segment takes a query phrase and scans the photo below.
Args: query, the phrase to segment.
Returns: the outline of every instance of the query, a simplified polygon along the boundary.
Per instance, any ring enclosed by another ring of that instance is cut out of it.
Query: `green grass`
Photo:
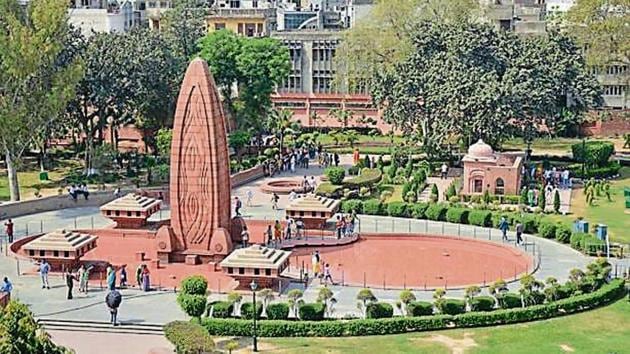
[[[571,153],[571,145],[582,142],[581,138],[538,138],[533,141],[531,146],[534,154],[539,155],[549,154],[550,155],[567,155]],[[503,149],[520,150],[525,150],[527,146],[522,138],[513,138],[505,141],[502,145]],[[618,150],[624,145],[622,139],[616,138],[607,138],[603,139],[595,138],[589,138],[589,141],[594,140],[604,140],[613,142]]]
[[[565,317],[530,323],[484,328],[477,328],[415,333],[400,335],[342,338],[292,338],[262,339],[263,347],[268,348],[268,352],[309,354],[314,353],[450,353],[467,341],[471,345],[463,353],[509,353],[513,354],[548,353],[563,353],[572,350],[576,353],[630,353],[630,303],[625,298],[611,305],[603,308]],[[454,341],[448,345],[435,341],[436,337]]]
[[[39,188],[42,190],[46,189],[57,189],[60,181],[62,180],[66,171],[54,170],[48,172],[49,180],[47,181],[39,181],[39,171],[22,172],[18,172],[18,181],[20,185],[20,192],[22,199],[30,199],[34,197],[35,188]],[[10,193],[8,183],[8,178],[5,171],[0,177],[0,200],[10,200]],[[52,194],[52,190],[48,191]]]

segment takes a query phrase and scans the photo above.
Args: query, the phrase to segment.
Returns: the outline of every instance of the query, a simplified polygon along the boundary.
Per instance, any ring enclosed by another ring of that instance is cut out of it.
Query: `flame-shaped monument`
[[[223,258],[233,250],[230,235],[230,190],[231,192],[228,148],[226,134],[226,122],[216,85],[205,60],[197,58],[192,61],[188,67],[180,90],[174,120],[173,136],[171,146],[170,192],[171,210],[171,230],[174,237],[174,249],[181,250],[183,254],[198,256],[214,260]]]

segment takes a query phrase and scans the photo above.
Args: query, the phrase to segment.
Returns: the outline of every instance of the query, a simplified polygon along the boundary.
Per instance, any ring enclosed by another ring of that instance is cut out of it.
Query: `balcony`
[[[269,18],[276,18],[276,9],[210,9],[208,17],[211,18],[258,18],[262,19]]]

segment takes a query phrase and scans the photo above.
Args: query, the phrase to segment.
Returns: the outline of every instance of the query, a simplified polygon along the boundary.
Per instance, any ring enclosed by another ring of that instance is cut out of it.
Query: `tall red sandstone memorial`
[[[192,61],[187,69],[178,98],[174,121],[173,136],[171,146],[170,195],[171,205],[171,227],[176,243],[175,248],[182,249],[184,254],[213,259],[224,258],[232,249],[230,234],[230,185],[229,158],[226,134],[226,122],[221,103],[214,80],[205,61],[198,58]]]

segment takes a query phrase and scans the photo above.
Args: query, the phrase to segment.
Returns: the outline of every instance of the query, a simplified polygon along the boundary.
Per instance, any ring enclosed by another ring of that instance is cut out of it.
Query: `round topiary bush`
[[[425,219],[426,217],[425,213],[430,204],[425,203],[416,203],[408,206],[408,212],[410,216],[416,219]]]
[[[253,303],[243,303],[240,308],[241,312],[241,317],[245,319],[253,319],[254,315],[253,308],[254,310]],[[259,302],[256,303],[257,314],[257,318],[260,318],[260,316],[262,312],[262,304]]]
[[[382,318],[389,318],[393,317],[393,307],[391,304],[382,302],[378,302],[374,303],[367,304],[366,314],[367,318],[375,319]]]
[[[442,314],[455,315],[467,312],[466,311],[466,304],[464,300],[454,299],[444,299],[438,303],[437,305]]]
[[[202,316],[206,310],[206,306],[207,300],[205,295],[195,295],[180,293],[177,297],[177,302],[185,313],[192,317],[198,318]]]
[[[408,314],[409,314],[414,317],[432,315],[433,313],[433,304],[429,302],[421,301],[415,301],[408,304],[407,307]]]
[[[337,185],[341,185],[343,182],[345,175],[345,170],[341,167],[330,167],[325,170],[325,174],[328,179],[332,184]]]
[[[508,293],[510,292],[503,294],[500,299],[500,306],[505,309],[521,307],[522,306],[521,297],[519,294],[513,293]]]
[[[289,312],[289,308],[288,304],[284,303],[274,303],[268,305],[266,311],[268,320],[284,320],[288,318]]]
[[[325,305],[322,303],[306,303],[299,307],[299,319],[306,321],[319,321],[324,319],[325,309]]]
[[[206,295],[208,284],[206,278],[200,275],[193,275],[183,279],[181,285],[181,292],[185,294],[194,295]]]
[[[232,315],[233,311],[233,303],[226,301],[215,301],[207,305],[207,314],[209,317],[212,310],[212,318],[228,318]]]
[[[435,221],[444,221],[446,216],[446,213],[448,209],[447,207],[441,204],[431,204],[427,209],[425,212],[427,219]]]
[[[468,215],[468,220],[471,225],[486,227],[484,226],[490,226],[492,222],[492,214],[490,211],[482,210],[472,210]]]
[[[494,310],[495,305],[496,301],[493,297],[489,296],[477,296],[470,301],[471,309],[473,311],[490,311]]]
[[[548,220],[545,220],[540,222],[539,228],[539,232],[540,236],[545,237],[543,238],[551,239],[555,238],[556,228],[556,222]]]
[[[449,208],[446,214],[446,221],[453,223],[467,224],[468,222],[468,218],[469,210],[464,208]]]
[[[372,199],[365,201],[363,204],[363,213],[370,215],[380,215],[382,212],[382,204],[379,200],[373,199]]]
[[[175,347],[176,353],[208,353],[213,352],[215,345],[207,330],[200,325],[192,322],[182,321],[176,321],[168,323],[164,327],[164,335]]]
[[[571,236],[572,232],[571,228],[569,226],[562,224],[560,224],[556,227],[555,232],[555,238],[558,242],[565,243],[569,243],[570,241]]]

